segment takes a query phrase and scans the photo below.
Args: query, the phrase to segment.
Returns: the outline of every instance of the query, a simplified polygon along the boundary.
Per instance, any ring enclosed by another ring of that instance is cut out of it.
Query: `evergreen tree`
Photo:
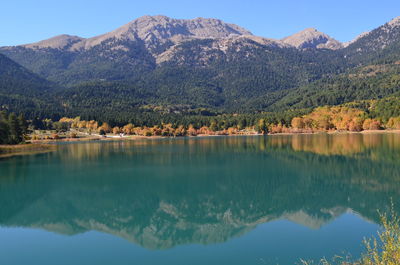
[[[9,138],[9,129],[8,124],[6,120],[0,116],[0,144],[8,144]]]
[[[19,124],[22,134],[23,135],[27,134],[28,130],[28,123],[25,118],[23,114],[21,114],[18,116],[18,120]]]
[[[17,144],[23,141],[22,132],[19,122],[15,113],[11,113],[8,118],[9,122],[10,140],[9,141],[10,144]]]

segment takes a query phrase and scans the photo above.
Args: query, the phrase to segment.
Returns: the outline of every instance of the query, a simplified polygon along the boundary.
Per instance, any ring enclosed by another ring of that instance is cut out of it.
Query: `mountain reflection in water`
[[[92,230],[100,231],[124,238],[149,249],[167,249],[175,246],[195,243],[206,244],[224,242],[253,230],[257,225],[280,219],[286,219],[317,230],[349,210],[375,223],[379,221],[377,210],[384,211],[390,207],[392,199],[399,213],[400,197],[400,134],[345,134],[340,135],[306,135],[259,137],[223,137],[147,140],[124,142],[83,143],[59,145],[56,152],[0,160],[0,225],[6,227],[16,227],[39,228],[67,235],[72,235]]]

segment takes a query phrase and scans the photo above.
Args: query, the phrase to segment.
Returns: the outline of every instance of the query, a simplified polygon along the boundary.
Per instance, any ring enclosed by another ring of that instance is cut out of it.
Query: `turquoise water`
[[[398,212],[400,185],[400,136],[395,134],[381,135],[332,135],[251,137],[231,137],[143,140],[124,142],[103,142],[68,144],[59,145],[56,152],[0,159],[0,264],[52,264],[229,264],[294,264],[300,262],[300,258],[318,260],[323,257],[330,258],[336,255],[350,255],[357,259],[363,250],[362,239],[377,234],[379,219],[377,210],[387,211],[393,201]]]

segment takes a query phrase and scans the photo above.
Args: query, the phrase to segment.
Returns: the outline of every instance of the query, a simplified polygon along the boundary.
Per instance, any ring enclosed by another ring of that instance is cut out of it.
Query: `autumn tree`
[[[292,119],[291,126],[296,129],[303,129],[305,126],[305,122],[304,124],[303,118],[299,117],[296,117]]]
[[[394,129],[400,129],[400,117],[391,117],[388,121],[386,125],[387,128]]]
[[[257,128],[258,133],[266,134],[268,133],[268,129],[267,124],[265,120],[266,119],[261,119],[258,121]]]
[[[126,124],[122,129],[122,132],[128,135],[129,135],[133,133],[134,125],[132,123],[128,123],[130,124]]]
[[[382,128],[381,124],[378,120],[372,119],[366,119],[363,124],[363,129],[366,130],[380,130]]]
[[[110,133],[112,130],[111,126],[107,123],[105,121],[99,128],[99,130],[102,130],[106,133]]]
[[[122,130],[118,127],[114,127],[112,130],[113,134],[119,134],[121,131]]]
[[[177,126],[179,127],[175,129],[174,136],[186,136],[186,130],[183,125],[179,125],[181,126]]]

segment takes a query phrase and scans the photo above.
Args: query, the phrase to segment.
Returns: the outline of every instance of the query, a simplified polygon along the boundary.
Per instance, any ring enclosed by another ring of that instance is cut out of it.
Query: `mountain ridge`
[[[275,39],[262,36],[257,36],[248,30],[235,24],[225,22],[219,19],[198,17],[191,19],[177,19],[162,15],[144,15],[125,24],[118,28],[107,33],[87,38],[83,38],[78,36],[65,34],[58,35],[47,39],[32,43],[13,46],[2,46],[4,47],[49,48],[62,49],[66,48],[71,51],[75,51],[81,49],[88,49],[100,44],[101,42],[111,38],[125,38],[134,40],[136,34],[141,39],[145,41],[151,41],[155,38],[161,37],[173,40],[175,43],[192,39],[216,39],[231,38],[234,36],[247,36],[261,40],[267,40],[301,49],[306,48],[323,48],[335,50],[345,48],[359,39],[369,34],[371,31],[362,33],[351,40],[347,42],[341,42],[331,37],[327,34],[311,27],[303,30],[281,39]],[[400,16],[393,19],[382,26],[392,27],[396,27],[400,25]],[[169,28],[170,32],[166,32],[165,28]],[[164,28],[160,31],[163,26]]]
[[[136,37],[146,42],[160,41],[162,38],[173,41],[176,44],[185,40],[198,39],[218,39],[231,38],[235,36],[248,36],[248,38],[254,38],[261,42],[267,40],[282,45],[287,45],[298,48],[296,44],[292,45],[288,38],[298,38],[298,34],[309,29],[299,32],[280,40],[261,36],[255,36],[250,31],[235,24],[225,22],[219,19],[211,18],[176,19],[161,15],[152,16],[146,15],[134,20],[110,32],[89,38],[84,38],[77,36],[64,34],[60,35],[33,43],[18,45],[17,46],[36,49],[45,48],[66,49],[73,52],[82,49],[89,49],[111,38],[135,40]],[[342,46],[340,42],[330,37],[326,33],[318,32],[317,38],[324,37],[314,48],[320,48],[337,49]],[[310,42],[310,38],[302,42]],[[325,45],[324,41],[330,43]],[[8,47],[16,47],[14,46],[5,46]]]
[[[350,100],[380,98],[397,91],[396,66],[385,76],[384,80],[369,78],[367,83],[361,79],[355,81],[353,72],[367,66],[394,64],[400,60],[400,17],[395,19],[361,36],[353,43],[343,44],[312,27],[281,40],[268,39],[256,36],[246,29],[215,19],[198,18],[190,20],[173,19],[163,16],[144,16],[108,33],[88,39],[70,35],[60,35],[38,43],[12,47],[0,47],[0,52],[30,71],[56,84],[60,87],[53,95],[56,104],[63,106],[63,115],[100,115],[96,109],[108,104],[109,113],[114,113],[117,105],[124,110],[116,111],[125,117],[148,106],[172,109],[178,108],[191,109],[205,108],[213,113],[236,112],[244,113],[266,111],[279,105],[281,109],[301,106],[312,107],[319,104],[340,104]],[[352,95],[345,91],[348,87],[358,95]],[[298,98],[303,95],[312,95],[308,98]],[[297,91],[306,91],[298,96]],[[12,109],[13,104],[6,104]]]

